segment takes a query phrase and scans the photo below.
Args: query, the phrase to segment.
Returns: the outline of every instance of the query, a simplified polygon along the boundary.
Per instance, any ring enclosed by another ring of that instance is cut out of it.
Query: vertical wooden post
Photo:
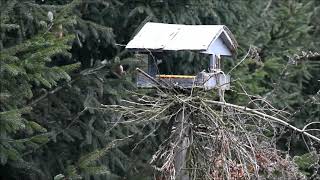
[[[212,54],[211,56],[210,54],[209,68],[210,72],[215,72],[213,71],[221,70],[221,60],[220,55]]]
[[[155,78],[157,74],[157,62],[156,58],[150,55],[148,55],[148,73],[151,77]]]
[[[216,69],[216,56],[213,54],[210,55],[209,68],[209,72],[213,72],[214,69]]]
[[[177,134],[177,135],[179,139],[178,147],[176,149],[176,154],[174,162],[174,166],[176,174],[175,180],[190,180],[190,178],[186,169],[187,167],[187,154],[190,141],[188,136],[189,128],[185,126],[188,124],[186,123],[187,119],[185,116],[184,106],[183,110],[178,113],[177,118],[176,126],[177,130],[176,132],[180,134]]]

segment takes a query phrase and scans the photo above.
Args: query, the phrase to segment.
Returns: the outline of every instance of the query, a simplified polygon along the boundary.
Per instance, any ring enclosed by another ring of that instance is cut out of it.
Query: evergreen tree
[[[132,82],[135,66],[141,65],[144,61],[143,57],[126,52],[123,47],[146,21],[187,24],[226,24],[235,35],[240,45],[237,59],[241,59],[252,46],[249,56],[230,73],[235,80],[233,91],[228,94],[230,101],[239,104],[247,104],[250,100],[238,93],[244,88],[250,94],[259,95],[274,103],[279,108],[284,108],[292,113],[292,121],[297,125],[304,125],[307,121],[319,121],[319,104],[314,99],[319,97],[319,57],[314,53],[302,53],[302,51],[319,51],[319,1],[301,0],[265,1],[255,0],[251,1],[173,0],[134,0],[130,1],[114,0],[89,1],[85,0],[26,0],[22,1],[12,0],[1,0],[0,59],[1,88],[0,99],[1,136],[0,147],[1,176],[6,179],[49,179],[53,177],[57,179],[74,179],[82,177],[96,179],[123,177],[140,179],[147,176],[152,178],[152,169],[149,165],[150,156],[157,148],[166,132],[164,128],[157,125],[117,126],[114,122],[120,119],[117,115],[93,110],[103,104],[117,104],[121,98],[133,96],[125,90],[135,88]],[[180,72],[184,74],[194,74],[206,66],[206,57],[189,52],[184,53],[178,52],[166,55],[167,61],[159,66],[163,72]],[[121,63],[127,72],[125,76],[118,76],[113,72]],[[148,136],[142,144],[134,148],[136,143],[155,130],[155,136]],[[302,146],[296,149],[300,154],[306,152]],[[227,65],[227,69],[233,67],[238,61]],[[54,19],[47,18],[50,11]]]

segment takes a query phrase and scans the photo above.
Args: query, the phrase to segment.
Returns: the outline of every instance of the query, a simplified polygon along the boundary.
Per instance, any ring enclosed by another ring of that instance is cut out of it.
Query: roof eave
[[[229,41],[231,41],[229,45],[228,45],[233,54],[237,54],[238,43],[237,42],[234,36],[229,29],[225,26],[223,26],[224,32],[227,33],[227,34],[230,39]]]

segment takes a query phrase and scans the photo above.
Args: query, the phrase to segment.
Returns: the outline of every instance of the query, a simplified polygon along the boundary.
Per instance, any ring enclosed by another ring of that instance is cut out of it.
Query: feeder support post
[[[209,71],[212,72],[213,72],[214,68],[215,70],[216,60],[216,56],[213,54],[210,55],[209,67]]]
[[[176,132],[179,132],[179,135],[177,137],[179,140],[178,147],[176,147],[176,155],[174,161],[174,166],[176,174],[175,177],[176,180],[190,180],[190,177],[187,168],[188,155],[188,151],[190,144],[190,137],[189,133],[190,129],[187,122],[189,118],[190,117],[186,117],[186,113],[183,107],[183,110],[178,113],[177,118],[175,124],[176,128]]]
[[[148,71],[147,71],[150,76],[154,78],[156,77],[157,71],[157,61],[155,57],[151,55],[148,55]]]

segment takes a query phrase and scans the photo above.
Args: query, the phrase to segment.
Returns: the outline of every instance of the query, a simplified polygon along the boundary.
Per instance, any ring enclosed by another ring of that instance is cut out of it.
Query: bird
[[[196,77],[198,83],[199,82],[205,83],[210,77],[211,76],[207,73],[205,72],[207,71],[203,70],[202,71],[198,73]]]
[[[115,67],[115,73],[116,73],[121,76],[124,74],[123,66],[121,64]]]
[[[49,10],[47,15],[49,23],[48,24],[48,30],[50,30],[52,28],[53,24],[54,15],[52,15],[54,14],[50,11]]]
[[[112,74],[113,74],[118,78],[120,78],[126,74],[126,72],[124,70],[123,66],[121,64],[114,66],[112,69]]]
[[[50,23],[52,23],[54,18],[53,13],[50,11],[49,10],[47,16]]]

